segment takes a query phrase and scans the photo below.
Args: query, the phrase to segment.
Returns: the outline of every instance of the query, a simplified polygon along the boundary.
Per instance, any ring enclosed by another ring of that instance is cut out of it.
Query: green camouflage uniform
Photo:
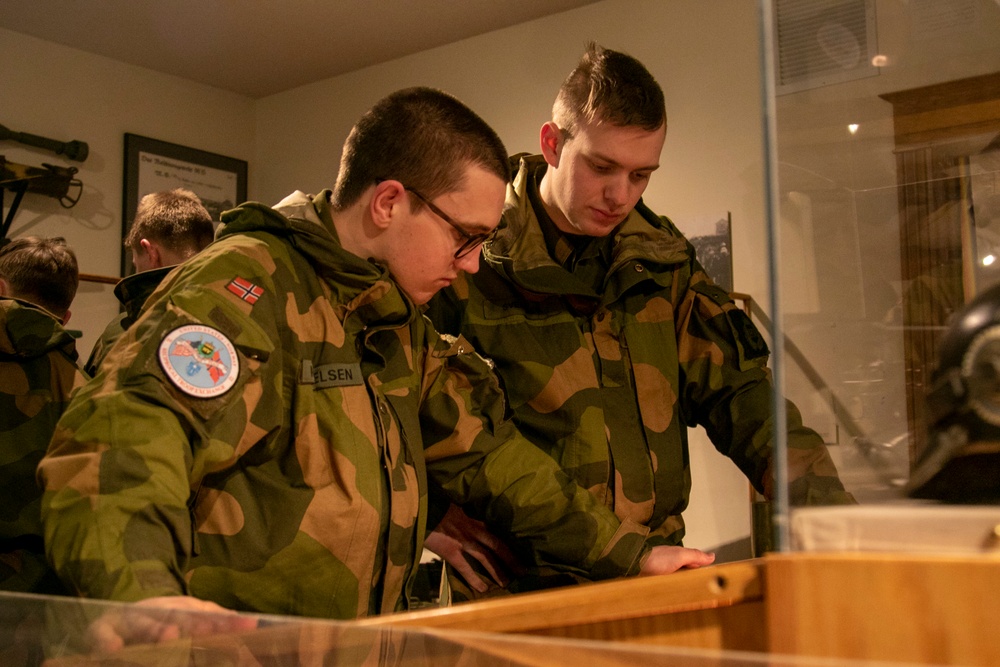
[[[273,209],[250,203],[226,213],[216,242],[172,273],[147,303],[143,314],[112,348],[95,380],[84,387],[67,410],[38,473],[46,486],[43,508],[47,552],[62,578],[82,595],[123,600],[187,593],[239,610],[345,619],[404,608],[422,549],[426,520],[428,476],[458,503],[531,544],[540,563],[564,563],[573,571],[603,578],[636,572],[645,553],[643,528],[620,521],[564,475],[550,459],[522,439],[508,420],[496,376],[465,340],[441,337],[381,267],[339,247],[326,192],[312,200],[297,192]],[[218,371],[229,379],[238,365],[235,384],[226,393],[195,399],[162,360],[172,336],[193,326],[213,327],[218,350],[231,341],[236,361]]]
[[[45,561],[40,516],[41,491],[36,484],[35,471],[48,445],[57,422],[68,402],[71,392],[86,381],[76,364],[77,356],[74,339],[51,314],[27,302],[0,297],[0,482],[4,489],[4,501],[0,519],[0,589],[23,592],[46,593],[66,592]]]
[[[508,192],[503,223],[495,238],[484,247],[480,271],[436,296],[427,312],[440,331],[463,335],[496,365],[520,431],[620,516],[650,528],[650,544],[680,545],[685,531],[681,515],[687,505],[691,482],[687,427],[702,425],[719,451],[734,461],[759,491],[770,493],[773,424],[766,344],[747,316],[709,279],[695,258],[693,248],[668,219],[656,216],[640,202],[612,237],[572,239],[560,233],[546,215],[536,190],[546,163],[538,156],[523,158]],[[789,440],[793,503],[850,502],[820,436],[803,426],[797,410],[789,406]],[[550,245],[561,263],[550,258]]]
[[[143,304],[174,266],[168,266],[133,274],[119,281],[113,292],[125,310],[109,323],[95,344],[84,367],[85,373],[94,377],[101,362],[114,343],[138,318]]]

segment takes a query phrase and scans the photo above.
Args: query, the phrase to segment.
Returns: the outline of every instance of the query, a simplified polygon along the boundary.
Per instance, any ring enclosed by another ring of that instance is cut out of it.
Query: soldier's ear
[[[151,269],[160,268],[165,265],[161,261],[159,245],[152,242],[145,238],[140,239],[139,247],[146,259],[146,265]]]
[[[63,316],[61,320],[61,324],[65,326],[69,322],[71,315],[71,310],[67,309],[64,316]]]
[[[11,296],[11,292],[9,284],[6,279],[0,278],[0,296],[6,297]]]
[[[374,224],[381,229],[387,228],[395,215],[400,211],[399,207],[406,204],[405,187],[397,180],[386,180],[377,183],[372,193],[369,208],[369,213]]]
[[[540,132],[540,143],[541,153],[547,164],[554,168],[558,167],[561,154],[565,139],[564,134],[554,121],[550,121],[542,125]]]

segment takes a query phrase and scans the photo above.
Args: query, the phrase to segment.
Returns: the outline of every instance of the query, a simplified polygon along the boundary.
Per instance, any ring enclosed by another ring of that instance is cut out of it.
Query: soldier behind
[[[135,321],[143,304],[173,267],[196,254],[213,240],[214,230],[212,218],[195,193],[185,189],[177,189],[148,194],[141,199],[133,222],[124,243],[131,253],[136,272],[120,281],[113,291],[125,310],[110,322],[94,346],[84,368],[89,375],[96,376],[98,367],[112,345]]]
[[[13,240],[0,247],[0,481],[3,485],[5,506],[0,523],[0,590],[53,594],[66,592],[45,561],[40,518],[41,491],[35,482],[35,470],[48,445],[57,421],[68,403],[71,392],[86,380],[78,368],[74,338],[62,327],[70,318],[69,308],[77,290],[79,277],[76,257],[62,238],[42,238],[31,236]]]
[[[228,609],[346,619],[404,609],[423,547],[428,476],[453,501],[526,542],[540,562],[559,563],[590,578],[672,570],[669,554],[644,547],[645,531],[625,523],[565,477],[551,459],[524,440],[505,417],[505,401],[489,366],[464,340],[439,336],[418,308],[463,271],[477,271],[480,245],[499,223],[509,170],[506,152],[497,135],[465,105],[439,91],[420,87],[391,94],[366,113],[348,136],[335,189],[311,196],[296,191],[274,208],[250,202],[225,213],[217,241],[169,275],[104,361],[101,373],[75,396],[38,471],[46,492],[42,507],[47,553],[63,580],[79,595],[127,601],[144,599],[190,609]]]
[[[631,56],[591,45],[558,93],[551,118],[540,130],[541,155],[515,157],[517,173],[508,188],[503,224],[483,248],[483,270],[463,278],[433,301],[429,314],[440,331],[463,335],[497,365],[519,430],[548,453],[580,484],[613,509],[620,519],[648,527],[652,544],[681,545],[691,480],[686,428],[703,425],[716,448],[735,462],[757,490],[771,498],[773,482],[771,386],[766,366],[768,349],[752,322],[706,274],[696,259],[693,248],[668,219],[654,214],[639,199],[658,165],[667,127],[663,92],[647,69]],[[793,504],[854,502],[842,485],[821,437],[801,424],[799,413],[789,405],[789,461]],[[453,510],[427,545],[468,576],[470,585],[482,592],[488,583],[474,574],[459,550],[496,568],[489,546],[494,540]],[[537,570],[511,584],[514,591],[569,582],[565,577],[546,578]]]

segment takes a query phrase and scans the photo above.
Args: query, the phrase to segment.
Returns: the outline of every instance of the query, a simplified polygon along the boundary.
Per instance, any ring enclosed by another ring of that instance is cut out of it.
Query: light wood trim
[[[1000,72],[885,94],[879,96],[893,104],[895,139],[897,149],[911,148],[915,146],[944,142],[981,133],[1000,131]]]
[[[1000,664],[1000,635],[996,626],[1000,615],[1000,558],[987,556],[959,557],[861,553],[791,553],[766,556],[767,585],[766,592],[772,652],[823,657],[942,664],[994,666]]]
[[[362,625],[391,625],[477,629],[495,632],[514,632],[543,627],[554,627],[617,620],[655,614],[665,614],[730,605],[744,601],[761,599],[763,594],[760,558],[651,577],[642,577],[576,586],[461,604],[446,608],[423,610],[373,618],[361,621]]]
[[[739,292],[731,292],[729,295],[732,300],[742,302],[742,307],[747,316],[752,316],[753,298],[750,294]]]
[[[449,629],[504,633],[524,633],[569,638],[626,641],[650,644],[740,650],[766,650],[766,615],[763,604],[762,560],[757,559],[730,563],[654,577],[642,577],[590,584],[461,604],[450,607],[390,615],[359,621],[359,625],[370,627],[392,626]]]
[[[986,133],[1000,131],[1000,101],[987,101],[953,108],[913,113],[895,117],[894,123],[898,147],[907,147],[935,144]]]
[[[748,663],[741,659],[747,654],[736,654],[727,660],[722,654],[711,659],[701,652],[691,659],[686,649],[676,650],[666,647],[633,646],[619,642],[569,642],[549,643],[543,638],[536,639],[520,635],[511,636],[429,630],[424,632],[441,637],[446,646],[464,646],[469,650],[460,659],[450,660],[450,653],[440,659],[439,664],[464,666],[479,665],[500,665],[511,667],[643,667],[649,665],[660,665],[664,667],[679,667],[694,665],[702,667],[745,667],[751,665],[762,667],[766,664],[762,660]],[[791,663],[779,662],[775,664],[788,667]]]

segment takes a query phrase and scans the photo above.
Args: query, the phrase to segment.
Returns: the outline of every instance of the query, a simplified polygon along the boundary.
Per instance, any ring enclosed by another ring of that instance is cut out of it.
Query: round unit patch
[[[214,398],[220,396],[233,387],[239,374],[239,361],[234,347],[226,336],[214,328],[202,325],[185,325],[172,330],[162,341],[158,351],[159,362],[170,381],[185,394],[198,398]]]

